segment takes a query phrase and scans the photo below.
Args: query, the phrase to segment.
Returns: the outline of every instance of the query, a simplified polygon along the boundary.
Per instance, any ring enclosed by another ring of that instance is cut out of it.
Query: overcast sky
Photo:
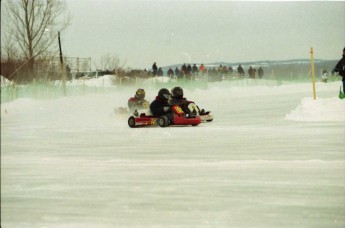
[[[148,0],[144,1],[124,0],[67,0],[68,7],[73,18],[70,26],[62,35],[62,43],[64,55],[70,57],[91,57],[93,62],[99,62],[101,56],[109,55],[118,57],[127,67],[136,68],[151,68],[153,62],[157,62],[158,67],[181,63],[209,63],[218,61],[233,62],[241,62],[259,60],[280,60],[302,58],[309,58],[310,47],[314,48],[315,58],[326,59],[340,59],[345,43],[345,2],[314,1],[310,2],[277,2],[267,1],[263,2],[251,1],[247,2],[235,1],[171,1],[166,0],[156,1]]]

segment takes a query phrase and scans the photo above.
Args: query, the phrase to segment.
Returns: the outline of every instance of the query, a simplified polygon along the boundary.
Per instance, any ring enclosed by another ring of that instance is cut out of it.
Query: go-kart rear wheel
[[[133,128],[136,127],[135,122],[135,118],[136,117],[132,116],[130,118],[129,116],[128,123],[129,127]]]
[[[169,124],[169,120],[167,116],[163,116],[159,118],[158,121],[158,125],[161,127],[167,127]]]

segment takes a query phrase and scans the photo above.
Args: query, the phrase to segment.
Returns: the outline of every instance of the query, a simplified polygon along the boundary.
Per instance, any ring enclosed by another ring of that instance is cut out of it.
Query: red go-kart
[[[147,126],[158,125],[161,127],[166,127],[170,125],[189,125],[196,126],[200,124],[201,120],[199,116],[187,116],[181,108],[180,106],[176,105],[175,105],[171,107],[173,115],[173,119],[171,122],[168,117],[169,116],[164,115],[160,117],[156,117],[154,116],[150,113],[147,112],[149,111],[139,113],[135,111],[134,116],[129,116],[128,123],[129,127],[133,128],[141,126]]]

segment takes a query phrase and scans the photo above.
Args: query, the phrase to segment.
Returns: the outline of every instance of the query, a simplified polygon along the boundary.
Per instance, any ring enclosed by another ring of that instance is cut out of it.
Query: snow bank
[[[83,85],[89,87],[115,87],[114,83],[117,79],[117,75],[106,75],[96,78],[90,78],[86,77],[66,82],[66,86],[79,86]],[[144,84],[144,85],[148,85],[158,83],[168,83],[173,80],[171,78],[162,76],[164,77],[154,77],[146,79],[140,82]],[[55,81],[54,84],[56,85],[60,85],[62,81]]]
[[[286,119],[290,120],[299,121],[309,121],[307,122],[322,121],[345,122],[345,100],[342,100],[336,97],[331,98],[318,98],[315,100],[312,98],[306,98],[302,99],[301,104],[297,108],[286,115]]]
[[[172,81],[172,79],[168,77],[162,76],[158,76],[160,77],[152,77],[147,79],[142,83],[146,84],[161,83],[167,83],[171,81]]]
[[[11,83],[11,81],[4,77],[5,76],[0,75],[1,81],[1,87],[5,86],[9,86]]]
[[[113,81],[117,80],[115,75],[105,75],[97,78],[82,77],[84,78],[82,78],[69,81],[66,82],[66,86],[80,86],[82,85],[90,87],[112,87],[114,86]],[[60,85],[62,82],[60,80],[56,80],[55,82],[54,80],[54,85]]]

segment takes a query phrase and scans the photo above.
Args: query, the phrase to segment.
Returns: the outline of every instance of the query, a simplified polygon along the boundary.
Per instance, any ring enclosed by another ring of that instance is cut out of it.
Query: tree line
[[[19,80],[23,82],[29,82],[39,75],[44,67],[48,59],[57,54],[57,40],[58,32],[63,31],[68,27],[71,17],[67,10],[65,0],[14,0],[12,1],[4,1],[0,3],[4,9],[2,17],[1,56],[1,75],[8,77],[11,80]]]

